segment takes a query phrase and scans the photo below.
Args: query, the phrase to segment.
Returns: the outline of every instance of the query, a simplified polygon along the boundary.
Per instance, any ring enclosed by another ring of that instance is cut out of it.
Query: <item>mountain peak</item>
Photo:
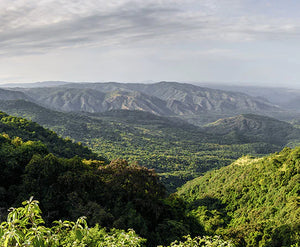
[[[119,83],[115,82],[99,83],[77,83],[55,82],[42,82],[39,84],[35,84],[35,88],[18,88],[13,91],[24,94],[28,99],[32,98],[37,103],[50,108],[63,111],[76,111],[99,112],[115,109],[123,109],[147,111],[156,114],[166,116],[179,116],[186,119],[193,118],[201,122],[203,114],[220,114],[230,116],[243,113],[255,113],[264,114],[270,112],[280,111],[279,108],[267,101],[253,97],[237,92],[229,92],[220,90],[201,87],[192,84],[175,82],[163,81],[151,84],[133,83]],[[5,97],[0,95],[0,99],[6,99]],[[58,83],[60,86],[53,86]],[[118,97],[115,93],[118,92]]]

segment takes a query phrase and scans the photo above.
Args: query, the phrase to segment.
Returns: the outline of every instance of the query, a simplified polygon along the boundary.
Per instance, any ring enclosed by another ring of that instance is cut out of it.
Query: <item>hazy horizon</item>
[[[0,5],[0,84],[11,83],[30,83],[40,81],[82,81],[99,82],[110,81],[125,82],[168,81],[225,84],[252,86],[300,88],[300,50],[299,46],[300,36],[300,18],[298,13],[300,2],[295,0],[260,0],[226,0],[222,1],[212,0],[120,0],[116,1],[90,0],[83,1],[51,0],[33,1],[15,0],[1,0]]]
[[[125,81],[56,81],[46,80],[48,81],[26,82],[0,82],[0,87],[18,87],[22,85],[22,87],[26,87],[26,85],[41,84],[47,83],[49,84],[53,83],[53,85],[57,84],[72,83],[128,83],[153,84],[162,82],[181,83],[185,83],[194,85],[202,87],[220,88],[224,87],[224,88],[228,87],[229,88],[233,87],[258,88],[276,88],[281,89],[279,88],[286,89],[300,89],[300,84],[296,84],[295,86],[286,86],[282,85],[282,86],[265,85],[262,83],[249,83],[227,82],[204,82],[198,81],[200,82],[180,81],[154,81],[150,80],[146,81],[133,81],[129,82]]]

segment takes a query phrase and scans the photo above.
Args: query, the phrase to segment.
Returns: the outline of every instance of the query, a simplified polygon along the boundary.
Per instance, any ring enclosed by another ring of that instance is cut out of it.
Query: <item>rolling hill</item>
[[[115,109],[142,110],[160,115],[169,115],[173,113],[165,107],[163,101],[153,97],[137,92],[111,91],[113,92],[105,93],[91,89],[69,88],[64,88],[50,87],[48,88],[36,88],[23,90],[23,91],[41,105],[53,109],[60,111],[72,112],[78,112],[82,111],[87,112],[102,112]]]
[[[223,237],[234,239],[237,246],[290,246],[299,243],[300,215],[299,199],[300,193],[300,147],[295,149],[285,148],[279,153],[272,154],[263,158],[257,158],[243,157],[232,164],[226,167],[207,173],[203,176],[191,181],[186,184],[179,190],[178,194],[190,204],[190,214],[196,216],[205,226],[207,231],[213,234],[223,235]]]
[[[10,116],[3,112],[0,112],[0,133],[3,133],[11,138],[19,137],[21,142],[32,141],[39,141],[45,145],[48,151],[53,153],[59,157],[70,158],[77,155],[83,158],[92,159],[97,159],[102,160],[107,162],[108,161],[94,153],[89,149],[85,147],[80,144],[74,143],[70,140],[66,140],[60,137],[52,131],[45,129],[41,126],[36,123],[22,118]],[[62,145],[65,148],[61,149]]]
[[[232,117],[218,120],[205,126],[204,129],[209,133],[219,134],[224,136],[225,140],[227,135],[229,137],[235,136],[239,139],[241,143],[250,142],[266,142],[272,144],[284,146],[295,141],[300,140],[300,129],[293,127],[292,124],[269,117],[251,114],[245,114]]]
[[[30,246],[43,246],[44,236],[34,242],[32,236],[36,236],[41,229],[48,237],[50,232],[44,229],[53,222],[53,231],[57,232],[57,225],[61,226],[61,233],[65,236],[65,229],[83,229],[83,222],[88,222],[90,226],[114,228],[123,229],[134,229],[138,234],[147,239],[146,246],[152,247],[161,244],[166,245],[185,234],[204,233],[201,225],[185,214],[184,207],[177,205],[176,198],[168,198],[164,187],[154,171],[134,164],[129,165],[124,159],[113,160],[109,163],[98,157],[92,156],[90,150],[72,142],[58,138],[56,134],[43,128],[35,123],[0,112],[0,219],[1,223],[0,232],[2,246],[15,246],[20,244]],[[29,228],[29,224],[34,226],[34,233],[25,235],[25,230]],[[12,209],[29,198],[22,209]],[[31,204],[34,198],[40,201],[40,209],[37,203]],[[57,246],[65,246],[71,244],[61,241]],[[13,213],[8,216],[8,222],[3,222],[9,211]],[[76,236],[82,240],[83,236],[76,231]],[[53,246],[52,243],[47,242],[44,246]],[[80,218],[75,224],[69,222]],[[59,157],[48,151],[54,151]],[[11,232],[4,234],[4,229]],[[43,221],[40,215],[43,210]],[[22,243],[25,236],[28,240]],[[70,155],[77,155],[69,159]],[[51,239],[58,239],[56,235]],[[25,216],[29,216],[26,220]]]
[[[206,171],[228,165],[236,159],[246,154],[261,155],[280,150],[282,145],[275,145],[263,140],[256,140],[254,135],[252,140],[243,140],[237,135],[225,135],[222,133],[211,133],[206,130],[188,123],[180,119],[167,117],[162,117],[148,112],[140,111],[116,110],[100,113],[89,113],[85,112],[77,113],[71,113],[54,111],[40,106],[28,101],[16,100],[18,101],[0,101],[0,109],[14,115],[27,118],[53,130],[63,137],[68,137],[78,142],[81,142],[89,147],[94,151],[110,160],[118,158],[122,158],[132,162],[137,162],[141,165],[150,168],[154,168],[161,176],[170,191],[174,191],[179,186],[186,181],[199,175]]]
[[[251,97],[243,93],[231,92],[201,87],[190,84],[173,82],[160,82],[155,84],[121,83],[76,83],[63,85],[63,87],[89,88],[103,92],[120,91],[137,91],[160,99],[166,102],[166,104],[176,115],[183,115],[198,114],[209,111],[218,113],[235,112],[254,112],[273,111],[280,110],[276,106],[271,104],[265,100],[257,98]]]
[[[13,100],[22,99],[32,101],[34,100],[32,99],[25,94],[25,93],[18,91],[4,89],[0,88],[0,99],[3,100]]]

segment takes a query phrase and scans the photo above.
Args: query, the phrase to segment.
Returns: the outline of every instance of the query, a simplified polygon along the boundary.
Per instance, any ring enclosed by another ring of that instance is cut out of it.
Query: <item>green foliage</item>
[[[184,186],[179,192],[180,198],[176,195],[167,196],[165,189],[156,173],[133,162],[140,155],[142,164],[155,168],[164,175],[163,182],[173,181],[174,188],[183,181],[212,168],[220,167],[245,153],[263,154],[279,147],[263,143],[220,145],[219,136],[207,135],[195,127],[181,123],[176,124],[171,128],[168,120],[150,114],[131,112],[127,118],[117,122],[111,114],[120,114],[113,112],[97,115],[72,114],[73,118],[68,118],[68,127],[64,128],[79,139],[84,137],[80,130],[84,130],[90,145],[116,151],[118,155],[127,157],[131,162],[119,159],[114,160],[109,164],[90,153],[72,158],[65,158],[64,153],[77,154],[84,153],[84,149],[77,150],[70,140],[56,143],[57,136],[31,122],[1,114],[0,128],[7,133],[0,135],[0,213],[1,219],[7,215],[2,211],[10,205],[16,205],[32,195],[40,199],[42,211],[46,213],[44,219],[32,215],[38,223],[33,229],[49,228],[52,221],[56,219],[56,225],[66,224],[66,245],[71,242],[75,246],[78,236],[89,241],[106,234],[97,224],[103,227],[125,229],[132,228],[142,237],[147,239],[147,246],[167,245],[181,236],[192,235],[185,242],[177,242],[172,244],[202,244],[204,240],[217,244],[216,238],[193,238],[199,235],[220,235],[225,239],[233,239],[238,246],[287,246],[299,242],[299,169],[300,148],[293,150],[287,149],[265,158],[242,158],[233,164],[218,171],[212,171]],[[82,215],[88,216],[86,222],[94,227],[87,233],[73,233],[68,230],[77,226],[85,231],[86,227],[83,219],[75,220]],[[7,235],[11,241],[17,241],[18,237],[14,238],[16,231]],[[56,149],[60,157],[48,152]],[[41,241],[31,233],[32,241]],[[118,230],[114,230],[109,234],[114,235],[114,231],[118,236]],[[69,219],[76,222],[70,223],[64,219]],[[14,218],[21,214],[16,211]],[[107,153],[111,158],[115,154]],[[45,240],[49,235],[43,235]],[[220,244],[227,243],[221,240]]]
[[[139,235],[148,239],[147,245],[152,246],[159,243],[167,244],[182,235],[202,233],[203,229],[200,224],[185,214],[184,203],[176,203],[177,198],[168,198],[164,187],[161,183],[157,174],[152,170],[136,165],[131,165],[123,160],[114,160],[107,166],[104,161],[82,159],[77,156],[70,159],[60,158],[49,152],[42,142],[30,141],[24,142],[19,136],[12,139],[6,134],[2,134],[0,138],[0,218],[4,219],[7,215],[4,209],[18,204],[30,196],[34,196],[40,199],[42,209],[45,214],[44,220],[47,227],[53,220],[64,219],[69,219],[74,221],[82,215],[87,216],[87,222],[91,225],[99,224],[104,227],[124,229],[133,228]]]
[[[128,231],[120,230],[114,228],[108,231],[104,228],[99,227],[98,225],[89,228],[85,217],[78,218],[75,222],[66,220],[64,221],[60,220],[54,221],[51,227],[47,227],[41,215],[41,210],[39,207],[39,202],[35,200],[34,201],[32,196],[29,200],[23,202],[23,207],[11,208],[6,221],[1,222],[0,229],[0,244],[4,247],[13,246],[54,247],[58,246],[65,247],[82,247],[87,246],[91,247],[112,246],[118,247],[125,246],[135,247],[144,246],[146,240],[138,236],[133,229],[129,229]],[[208,246],[220,246],[229,247],[233,246],[230,241],[224,241],[218,236],[211,237],[207,236],[201,237],[196,237],[192,239],[189,234],[184,242],[176,240],[169,245],[171,247],[185,247]]]
[[[228,141],[232,140],[234,137],[242,143],[264,142],[280,146],[284,146],[291,142],[295,142],[300,140],[300,130],[294,127],[292,124],[269,117],[252,114],[243,114],[237,116],[228,118],[220,119],[217,121],[209,124],[205,126],[205,130],[210,133],[217,134],[223,134],[223,140],[229,139]]]
[[[191,238],[191,236],[189,235],[184,238],[186,239],[184,242],[180,241],[177,240],[171,243],[168,247],[196,247],[201,246],[214,247],[231,247],[235,246],[230,242],[232,241],[225,241],[220,238],[220,236],[213,236],[215,237],[208,236]]]
[[[180,196],[189,202],[190,214],[194,216],[204,224],[206,232],[210,234],[219,234],[225,237],[234,239],[239,246],[288,246],[298,243],[300,240],[299,232],[300,228],[300,209],[299,205],[300,197],[300,169],[299,164],[300,152],[300,148],[293,149],[285,148],[279,153],[273,154],[264,158],[255,159],[248,157],[243,157],[231,165],[216,171],[210,172],[188,183],[179,190]]]
[[[38,202],[31,197],[28,201],[23,202],[24,207],[15,208],[11,208],[7,220],[1,223],[0,228],[0,245],[4,247],[13,246],[53,247],[60,246],[64,247],[85,246],[95,247],[106,246],[137,246],[135,247],[142,246],[145,240],[141,238],[132,230],[127,231],[114,229],[108,231],[104,228],[100,228],[98,224],[95,227],[89,228],[84,217],[79,218],[76,222],[68,221],[55,221],[53,227],[47,227],[44,225],[44,221],[41,215],[41,211],[38,205]]]
[[[179,119],[156,116],[148,112],[119,110],[93,114],[89,113],[64,113],[50,110],[26,101],[7,101],[1,103],[0,107],[14,115],[25,117],[55,131],[63,137],[69,137],[88,146],[100,155],[110,160],[121,158],[126,160],[130,163],[138,162],[139,165],[155,170],[161,176],[161,180],[167,187],[168,192],[175,192],[177,187],[207,171],[228,165],[238,158],[246,154],[260,155],[281,150],[281,145],[275,145],[265,142],[265,138],[260,138],[253,142],[256,132],[251,141],[240,135],[228,135],[209,133],[205,130],[187,123]]]
[[[83,158],[92,159],[97,159],[102,160],[107,162],[104,158],[100,157],[93,153],[86,147],[80,144],[72,142],[71,140],[67,140],[60,137],[54,132],[49,130],[45,129],[36,123],[27,120],[23,118],[16,117],[10,116],[0,111],[0,133],[5,133],[13,139],[14,144],[22,145],[22,141],[39,141],[43,143],[47,147],[48,151],[53,153],[58,156],[68,158],[75,157],[73,156],[77,155]]]

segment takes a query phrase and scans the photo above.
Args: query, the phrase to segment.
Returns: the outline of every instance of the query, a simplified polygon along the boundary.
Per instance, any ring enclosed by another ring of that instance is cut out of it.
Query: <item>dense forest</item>
[[[27,101],[18,100],[14,101],[1,101],[0,109],[14,115],[33,120],[63,136],[86,145],[99,155],[109,160],[121,158],[126,160],[130,163],[134,162],[151,169],[155,169],[166,186],[169,192],[173,192],[187,181],[200,175],[209,170],[228,165],[239,157],[247,154],[262,155],[281,150],[283,146],[291,142],[297,143],[300,138],[300,130],[286,123],[274,119],[253,115],[238,119],[234,122],[237,126],[245,120],[251,123],[247,129],[229,128],[227,122],[208,126],[201,128],[187,123],[177,118],[164,117],[140,111],[117,110],[101,113],[89,113],[85,112],[75,113],[64,113],[48,109]],[[222,128],[229,129],[225,134],[219,130]],[[267,136],[274,136],[273,140]]]
[[[43,138],[39,141],[24,140],[16,134],[30,133],[28,129],[31,125],[31,130],[37,136],[45,129],[29,121],[3,114],[1,125],[2,129],[10,133],[11,137],[6,133],[1,134],[0,144],[1,174],[0,180],[1,198],[1,218],[5,219],[7,210],[11,206],[17,206],[31,195],[39,199],[46,225],[57,219],[67,220],[74,220],[83,215],[87,217],[88,223],[92,225],[99,224],[103,227],[125,229],[132,228],[142,237],[146,238],[148,247],[158,244],[166,244],[188,234],[204,233],[202,225],[197,222],[191,217],[185,214],[185,204],[175,196],[168,197],[165,189],[154,171],[137,165],[130,165],[124,160],[114,160],[107,164],[101,157],[97,159],[86,159],[86,155],[82,158],[78,155],[72,158],[58,157],[48,151],[48,142],[42,143]],[[59,149],[63,155],[64,149],[69,147],[61,145]],[[65,142],[70,145],[68,141],[61,140]]]
[[[232,164],[219,170],[209,172],[203,176],[189,182],[180,189],[178,193],[181,197],[189,203],[189,207],[190,215],[197,217],[198,221],[204,224],[206,232],[222,235],[233,240],[237,246],[288,246],[295,245],[300,242],[300,209],[299,205],[300,193],[300,147],[295,149],[285,148],[280,153],[276,153],[263,158],[253,158],[246,156],[238,160]]]
[[[299,190],[299,169],[300,147],[293,150],[286,148],[282,152],[261,158],[253,158],[245,157],[238,160],[231,165],[208,173],[186,184],[175,194],[168,195],[164,186],[155,171],[120,159],[109,161],[93,153],[83,146],[61,138],[51,131],[46,130],[37,124],[27,120],[1,113],[0,155],[1,163],[0,192],[1,223],[0,232],[4,240],[13,244],[21,236],[10,235],[13,230],[9,225],[18,227],[19,233],[23,231],[23,241],[29,241],[25,236],[33,236],[30,241],[42,241],[48,231],[48,244],[55,240],[52,246],[69,246],[72,241],[90,245],[106,241],[116,241],[115,244],[126,243],[133,240],[132,246],[155,246],[161,244],[175,246],[192,246],[210,244],[229,246],[289,246],[299,242]],[[32,196],[40,201],[40,209],[36,201],[27,200],[27,211],[21,208],[15,209],[7,216],[7,209],[11,206],[18,206],[27,199]],[[31,231],[35,224],[40,225],[40,231],[34,235]],[[18,216],[25,225],[12,223]],[[28,219],[28,207],[36,216]],[[70,158],[70,149],[75,157]],[[58,227],[64,228],[58,233]],[[126,241],[121,239],[125,235]],[[182,236],[188,236],[186,240]],[[217,235],[222,237],[212,237]]]
[[[0,244],[4,246],[29,246],[38,247],[42,246],[47,247],[54,247],[63,246],[61,247],[86,246],[92,247],[107,246],[121,247],[125,246],[138,247],[143,246],[147,240],[140,237],[131,228],[127,231],[122,230],[101,228],[98,224],[93,227],[89,227],[86,221],[85,217],[81,217],[76,220],[76,222],[59,220],[53,222],[53,227],[45,227],[45,222],[42,217],[38,202],[31,197],[29,200],[23,202],[24,207],[12,208],[7,218],[7,221],[2,222],[0,226]],[[214,246],[234,247],[230,240],[228,241],[223,240],[218,236],[208,236],[191,238],[190,235],[183,237],[186,239],[182,241],[175,240],[168,247]]]
[[[299,205],[300,187],[299,172],[300,148],[295,147],[300,144],[300,131],[297,119],[289,123],[269,117],[254,114],[228,115],[241,102],[241,107],[260,108],[261,112],[274,110],[280,115],[282,110],[262,100],[247,98],[245,102],[239,98],[244,96],[205,89],[195,95],[191,102],[184,85],[163,83],[154,86],[153,95],[143,99],[143,89],[138,85],[124,85],[124,92],[111,91],[122,85],[110,83],[101,85],[96,84],[87,86],[103,87],[104,93],[95,92],[78,84],[71,90],[67,87],[47,89],[51,94],[42,96],[54,104],[61,104],[65,107],[75,107],[81,99],[85,108],[91,96],[99,97],[107,103],[111,100],[120,100],[123,109],[113,109],[103,112],[63,112],[44,107],[33,101],[29,93],[39,93],[42,89],[1,91],[0,110],[8,113],[0,112],[0,220],[0,245],[7,246],[217,246],[298,246],[300,239],[300,209]],[[200,126],[191,124],[182,119],[180,111],[187,111],[195,110],[188,120],[203,112],[202,124],[223,115],[223,119]],[[195,104],[206,102],[206,108],[213,107],[212,112],[188,108],[193,100]],[[166,112],[173,111],[171,115],[163,115],[162,108],[156,107],[167,105]],[[209,107],[211,96],[216,98]],[[227,101],[234,97],[231,106]],[[175,91],[178,99],[172,98]],[[144,110],[152,107],[150,113]],[[199,89],[191,86],[188,90]],[[70,97],[75,99],[69,102]]]
[[[6,114],[7,113],[0,112],[0,133],[4,133],[11,137],[20,138],[25,141],[39,141],[43,143],[46,147],[48,151],[60,157],[70,158],[77,155],[83,158],[92,159],[97,158],[101,160],[105,161],[105,159],[97,155],[85,146],[84,146],[79,143],[74,143],[70,140],[67,140],[60,137],[54,132],[50,131],[31,121],[29,121],[23,118],[14,117]]]

